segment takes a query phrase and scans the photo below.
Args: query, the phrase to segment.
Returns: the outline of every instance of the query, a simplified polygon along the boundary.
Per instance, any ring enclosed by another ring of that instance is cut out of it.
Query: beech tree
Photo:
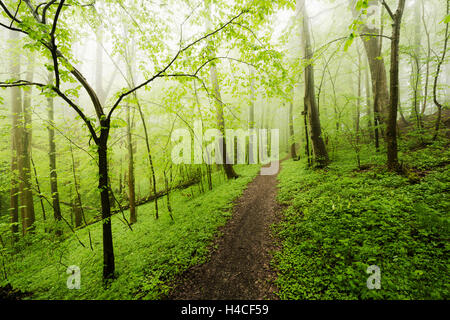
[[[0,1],[0,7],[10,21],[8,25],[1,23],[2,27],[14,32],[25,34],[36,49],[43,50],[51,57],[53,64],[46,66],[54,72],[54,83],[50,85],[26,79],[16,79],[6,82],[0,83],[0,87],[8,87],[13,88],[34,86],[42,89],[43,94],[53,96],[57,95],[62,99],[80,116],[90,133],[90,137],[97,147],[98,167],[98,186],[100,193],[103,234],[103,276],[105,280],[113,278],[115,271],[115,263],[111,222],[111,206],[109,180],[108,149],[108,141],[110,136],[112,116],[117,109],[126,98],[159,78],[168,77],[197,77],[196,73],[191,74],[182,72],[169,73],[170,69],[181,55],[202,41],[207,39],[224,29],[247,12],[249,10],[242,10],[225,22],[221,23],[218,27],[189,43],[179,48],[175,55],[168,60],[167,64],[153,75],[130,89],[125,89],[120,92],[108,111],[103,104],[98,94],[85,77],[70,61],[63,52],[65,51],[67,44],[59,41],[58,34],[58,26],[64,12],[80,5],[75,2],[62,0],[58,3],[53,0],[44,6],[34,6],[30,0],[24,0],[26,7],[22,6],[22,2],[15,6],[4,1]],[[95,111],[97,125],[83,110],[70,95],[70,92],[64,91],[61,86],[70,75],[79,83],[88,95]],[[30,214],[25,226],[29,228],[35,220]]]
[[[373,97],[374,125],[375,146],[378,151],[379,147],[379,141],[382,134],[383,126],[386,122],[388,113],[389,93],[385,63],[382,54],[383,36],[383,27],[378,28],[374,20],[379,18],[375,15],[378,11],[382,17],[383,12],[378,0],[369,0],[366,5],[365,10],[367,18],[372,23],[361,22],[360,33],[364,35],[362,39],[369,64],[371,77]],[[352,1],[352,8],[355,19],[360,11],[363,6],[363,2],[359,1]]]
[[[309,24],[309,20],[305,4],[305,0],[297,0],[297,7],[302,16],[302,26],[301,30],[303,55],[306,65],[304,71],[304,80],[305,92],[304,97],[305,113],[307,114],[309,122],[309,131],[312,144],[314,156],[318,166],[323,167],[327,165],[329,161],[328,155],[322,135],[322,131],[320,123],[320,118],[318,113],[317,106],[314,83],[314,70],[310,61],[313,57],[311,45]]]
[[[388,12],[393,22],[392,27],[391,45],[390,90],[390,94],[389,113],[386,131],[387,149],[387,165],[390,170],[399,170],[397,138],[397,118],[399,98],[399,53],[400,33],[401,23],[405,6],[405,0],[399,0],[397,9],[394,13],[384,0],[383,5]]]
[[[54,125],[55,127],[54,114],[54,101],[53,97],[49,96],[47,97],[48,111],[48,129],[49,151],[50,182],[51,190],[52,204],[55,222],[60,222],[62,218],[59,196],[58,187],[58,180],[56,164],[56,153],[55,132]],[[52,84],[53,82],[53,73],[49,73],[49,83]],[[76,227],[82,222],[78,219],[78,215],[76,215]],[[58,225],[56,232],[59,236],[61,233],[60,228]]]

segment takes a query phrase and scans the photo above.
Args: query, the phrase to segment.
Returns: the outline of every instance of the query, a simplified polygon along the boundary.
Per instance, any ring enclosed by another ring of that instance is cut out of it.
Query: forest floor
[[[113,215],[112,223],[116,261],[116,279],[105,290],[102,278],[102,225],[98,223],[91,224],[72,233],[66,233],[66,238],[56,242],[52,233],[41,232],[25,237],[13,248],[8,247],[0,251],[0,299],[69,300],[126,300],[137,299],[152,300],[164,298],[171,290],[174,279],[178,279],[183,272],[191,267],[204,263],[210,255],[209,247],[219,231],[232,216],[233,205],[258,174],[260,166],[236,165],[235,169],[240,178],[227,181],[220,170],[213,174],[213,190],[201,191],[198,185],[171,193],[171,202],[174,221],[171,219],[164,200],[160,201],[160,217],[156,220],[154,216],[154,203],[150,202],[139,207],[138,222],[133,225],[133,232],[121,219],[121,215]],[[81,290],[71,290],[67,288],[67,269],[69,265],[79,266],[81,271]]]
[[[210,260],[203,264],[192,267],[182,274],[177,285],[168,296],[169,299],[190,300],[243,299],[249,300],[268,299],[277,299],[275,282],[276,272],[271,268],[272,252],[277,249],[277,244],[271,232],[271,226],[280,218],[281,208],[276,200],[277,190],[277,175],[258,175],[248,186],[241,197],[236,201],[233,210],[232,217],[220,231],[221,236],[217,237],[212,248]]]

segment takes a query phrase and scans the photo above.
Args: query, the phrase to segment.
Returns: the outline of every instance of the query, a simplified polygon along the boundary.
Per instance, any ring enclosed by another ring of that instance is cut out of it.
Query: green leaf
[[[450,23],[450,15],[447,15],[443,21],[446,25],[447,24]]]
[[[118,128],[125,127],[127,126],[127,122],[125,120],[118,118],[117,119],[113,119],[111,122],[111,128]]]
[[[352,44],[355,37],[355,34],[353,33],[351,33],[346,41],[345,45],[344,46],[344,50],[346,53],[348,49]]]

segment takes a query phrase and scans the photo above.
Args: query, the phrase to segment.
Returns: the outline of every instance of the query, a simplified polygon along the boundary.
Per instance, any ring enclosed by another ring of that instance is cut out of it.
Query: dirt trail
[[[270,230],[270,225],[276,221],[277,215],[280,211],[280,207],[275,200],[277,188],[276,175],[270,176],[258,175],[248,186],[234,206],[232,217],[222,229],[223,236],[217,239],[218,249],[213,252],[210,260],[204,264],[191,268],[182,275],[181,283],[172,291],[168,298],[178,300],[202,300],[267,299],[276,299],[274,292],[275,288],[273,281],[275,277],[275,273],[270,267],[271,256],[270,251],[276,249]]]

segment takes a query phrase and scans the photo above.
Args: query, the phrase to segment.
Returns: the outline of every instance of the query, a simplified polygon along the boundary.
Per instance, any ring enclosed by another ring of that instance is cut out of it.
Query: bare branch
[[[395,17],[391,9],[388,5],[384,0],[381,1],[381,2],[384,7],[385,7],[389,14],[392,20],[396,19],[395,18]]]
[[[63,59],[72,75],[76,78],[83,87],[88,94],[90,98],[96,112],[97,116],[99,120],[104,116],[103,109],[99,99],[95,92],[84,77],[64,56],[54,45],[43,40],[39,42],[46,47],[52,54],[54,64],[58,64],[58,58]],[[33,6],[29,0],[23,0],[27,4],[35,19],[38,23],[42,23],[42,22],[39,16],[36,12]],[[52,28],[53,33],[56,31],[57,17],[60,13],[62,7],[65,0],[63,0],[59,5],[59,12],[55,17]],[[0,0],[0,5],[6,9]],[[54,69],[57,70],[57,67]]]
[[[20,0],[15,12],[14,17],[15,18],[11,20],[10,28],[11,26],[12,28],[12,25],[14,21],[14,19],[16,19],[18,12],[22,3],[22,0]]]
[[[225,28],[249,10],[243,10],[236,16],[231,19],[215,30],[203,36],[192,42],[183,48],[180,48],[176,54],[165,67],[150,78],[137,86],[136,87],[121,94],[111,109],[108,115],[108,119],[110,119],[114,111],[118,106],[123,99],[127,96],[143,87],[144,87],[156,79],[160,77],[171,67],[181,54],[198,43],[216,34]]]
[[[31,86],[44,87],[45,85],[41,83],[32,82],[25,80],[16,80],[18,81],[6,82],[0,82],[0,88],[4,88],[19,87]]]
[[[3,1],[0,0],[0,7],[2,7],[2,8],[6,14],[10,17],[12,21],[19,23],[20,23],[22,22],[18,19],[11,13],[3,2]]]
[[[50,34],[51,42],[51,52],[53,61],[55,78],[55,84],[57,88],[60,88],[60,82],[59,67],[57,59],[58,59],[57,51],[57,47],[55,37],[56,28],[59,16],[61,12],[62,7],[64,4],[65,0],[61,0],[61,1],[58,6],[53,22],[52,27]],[[45,25],[45,18],[44,11],[42,20]]]
[[[49,8],[50,6],[56,2],[56,0],[52,0],[48,2],[43,9],[42,14],[42,23],[45,24],[46,22],[46,12]],[[38,11],[40,4],[36,9],[36,13],[38,13]]]
[[[25,4],[26,3],[30,10],[33,16],[37,22],[42,23],[42,22],[39,16],[36,11],[36,10],[31,3],[30,0],[24,0]]]
[[[91,122],[87,117],[76,104],[63,93],[61,92],[59,88],[52,86],[52,90],[54,91],[65,101],[76,111],[85,123],[87,126],[95,143],[98,143],[99,138],[98,137],[93,127]]]
[[[238,26],[250,32],[253,36],[260,44],[263,48],[266,48],[265,45],[258,37],[254,32],[253,30],[252,30],[248,27],[244,25],[240,24],[236,22],[233,22],[233,24]]]

